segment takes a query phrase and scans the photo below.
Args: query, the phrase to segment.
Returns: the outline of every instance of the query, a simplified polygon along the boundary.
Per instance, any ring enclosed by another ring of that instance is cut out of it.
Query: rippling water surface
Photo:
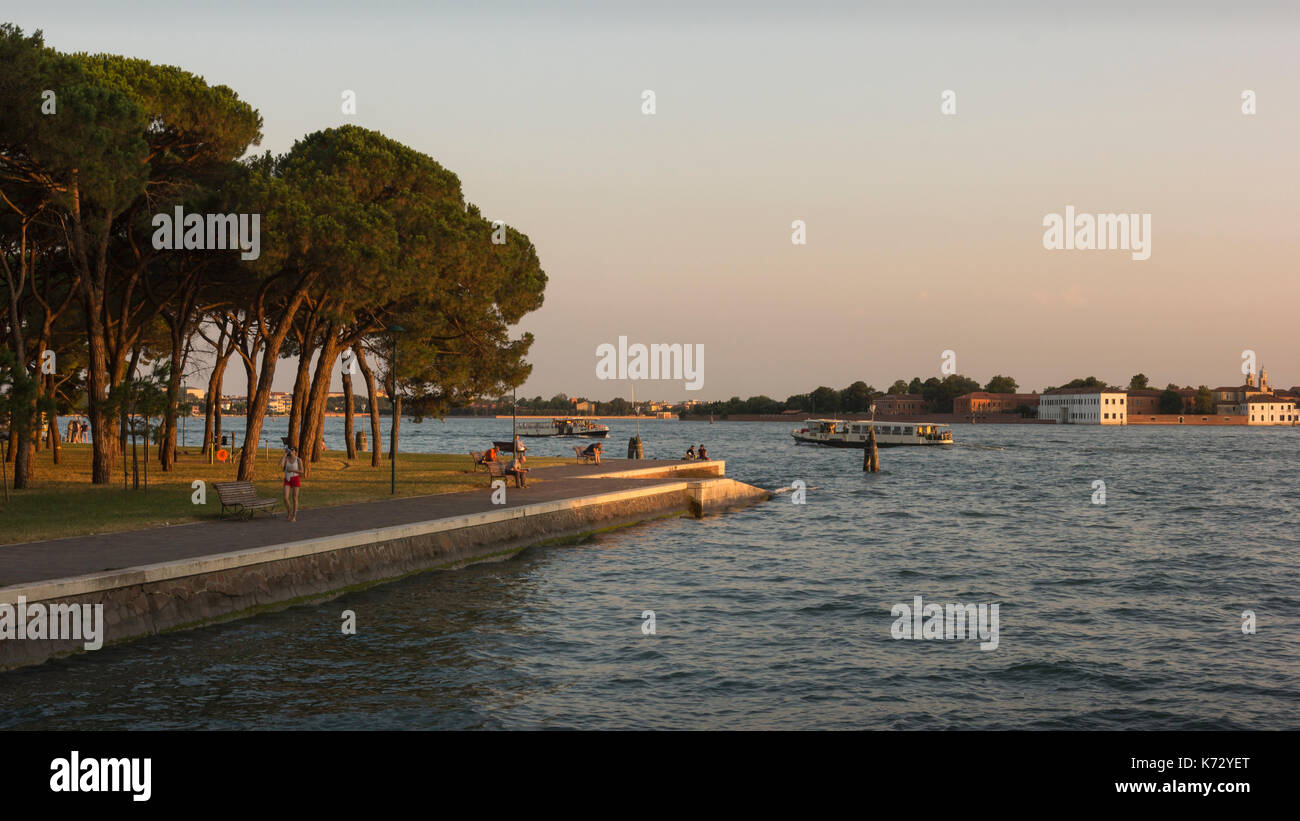
[[[771,489],[807,482],[807,504],[792,505],[790,493],[740,512],[698,520],[670,519],[610,532],[581,544],[528,550],[509,561],[417,576],[315,604],[131,643],[0,675],[0,728],[789,728],[1300,729],[1300,575],[1297,571],[1298,430],[989,425],[955,427],[956,447],[884,449],[880,475],[861,473],[861,452],[795,447],[784,424],[667,422],[642,424],[649,457],[673,457],[701,441],[727,462],[729,476]],[[893,640],[890,607],[919,595],[929,602],[999,603],[999,647],[981,652],[977,641]],[[509,420],[403,423],[403,449],[460,453],[509,432]],[[623,450],[634,424],[614,421],[610,450]],[[358,635],[341,635],[340,612],[356,611]],[[561,455],[569,442],[538,440],[536,454]],[[641,633],[643,610],[655,611],[656,635]],[[1257,614],[1257,634],[1242,634],[1242,612]],[[1106,506],[1091,504],[1097,479],[1106,482]],[[331,447],[341,447],[341,420],[330,419]]]

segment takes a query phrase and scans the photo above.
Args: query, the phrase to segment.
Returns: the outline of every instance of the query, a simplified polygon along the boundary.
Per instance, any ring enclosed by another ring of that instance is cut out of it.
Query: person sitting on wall
[[[701,444],[699,449],[699,453],[698,460],[709,460],[705,446]]]
[[[601,464],[601,457],[603,446],[600,442],[594,442],[596,443],[589,444],[582,454],[587,457],[593,458],[597,465]]]
[[[685,460],[695,460],[696,458],[695,446],[693,445],[689,446],[683,458]]]

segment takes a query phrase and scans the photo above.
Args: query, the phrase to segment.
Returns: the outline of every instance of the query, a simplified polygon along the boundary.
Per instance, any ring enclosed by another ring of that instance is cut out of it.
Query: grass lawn
[[[182,450],[176,467],[164,474],[155,460],[149,466],[149,489],[123,490],[121,464],[115,465],[115,483],[107,486],[91,486],[91,447],[87,445],[63,445],[60,465],[53,465],[51,451],[39,450],[31,489],[12,490],[12,464],[5,465],[10,486],[8,503],[0,495],[0,545],[81,535],[138,529],[217,518],[221,506],[212,482],[234,481],[237,459],[209,465],[196,448]],[[304,509],[355,502],[390,498],[390,463],[385,459],[379,468],[370,466],[370,453],[349,461],[342,453],[331,451],[312,467],[301,494]],[[485,473],[472,473],[469,455],[399,454],[397,469],[397,496],[417,496],[488,487]],[[281,452],[275,449],[268,459],[259,458],[254,480],[260,495],[282,499],[282,484],[277,465]],[[206,481],[206,506],[192,504],[192,481]],[[563,464],[567,460],[556,458],[529,459],[532,468]]]

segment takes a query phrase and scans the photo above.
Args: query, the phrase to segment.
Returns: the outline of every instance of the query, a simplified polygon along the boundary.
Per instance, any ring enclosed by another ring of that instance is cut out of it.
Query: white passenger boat
[[[869,429],[874,426],[878,448],[908,445],[953,445],[951,425],[918,422],[866,421],[854,421],[819,419],[806,421],[806,427],[793,430],[792,435],[797,443],[861,449],[867,447]]]
[[[608,438],[610,431],[608,426],[598,424],[599,420],[586,418],[554,418],[545,420],[535,419],[517,421],[516,431],[519,436],[530,437],[565,437]]]

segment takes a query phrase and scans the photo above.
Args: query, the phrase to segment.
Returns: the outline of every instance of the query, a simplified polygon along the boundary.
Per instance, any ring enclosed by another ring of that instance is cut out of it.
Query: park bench
[[[505,479],[505,469],[503,463],[499,461],[488,462],[484,464],[487,469],[490,484],[494,479]]]
[[[477,451],[472,451],[468,453],[471,457],[473,462],[473,467],[472,472],[477,472],[479,468],[483,465],[482,459],[485,452]]]
[[[595,463],[596,460],[594,455],[586,453],[582,447],[578,446],[573,446],[576,461],[580,463]]]
[[[278,504],[278,500],[271,498],[259,498],[252,482],[248,481],[234,481],[236,482],[214,483],[213,487],[217,490],[221,505],[221,512],[219,518],[223,518],[227,508],[233,508],[236,515],[242,514],[251,519],[256,510],[271,508]]]

